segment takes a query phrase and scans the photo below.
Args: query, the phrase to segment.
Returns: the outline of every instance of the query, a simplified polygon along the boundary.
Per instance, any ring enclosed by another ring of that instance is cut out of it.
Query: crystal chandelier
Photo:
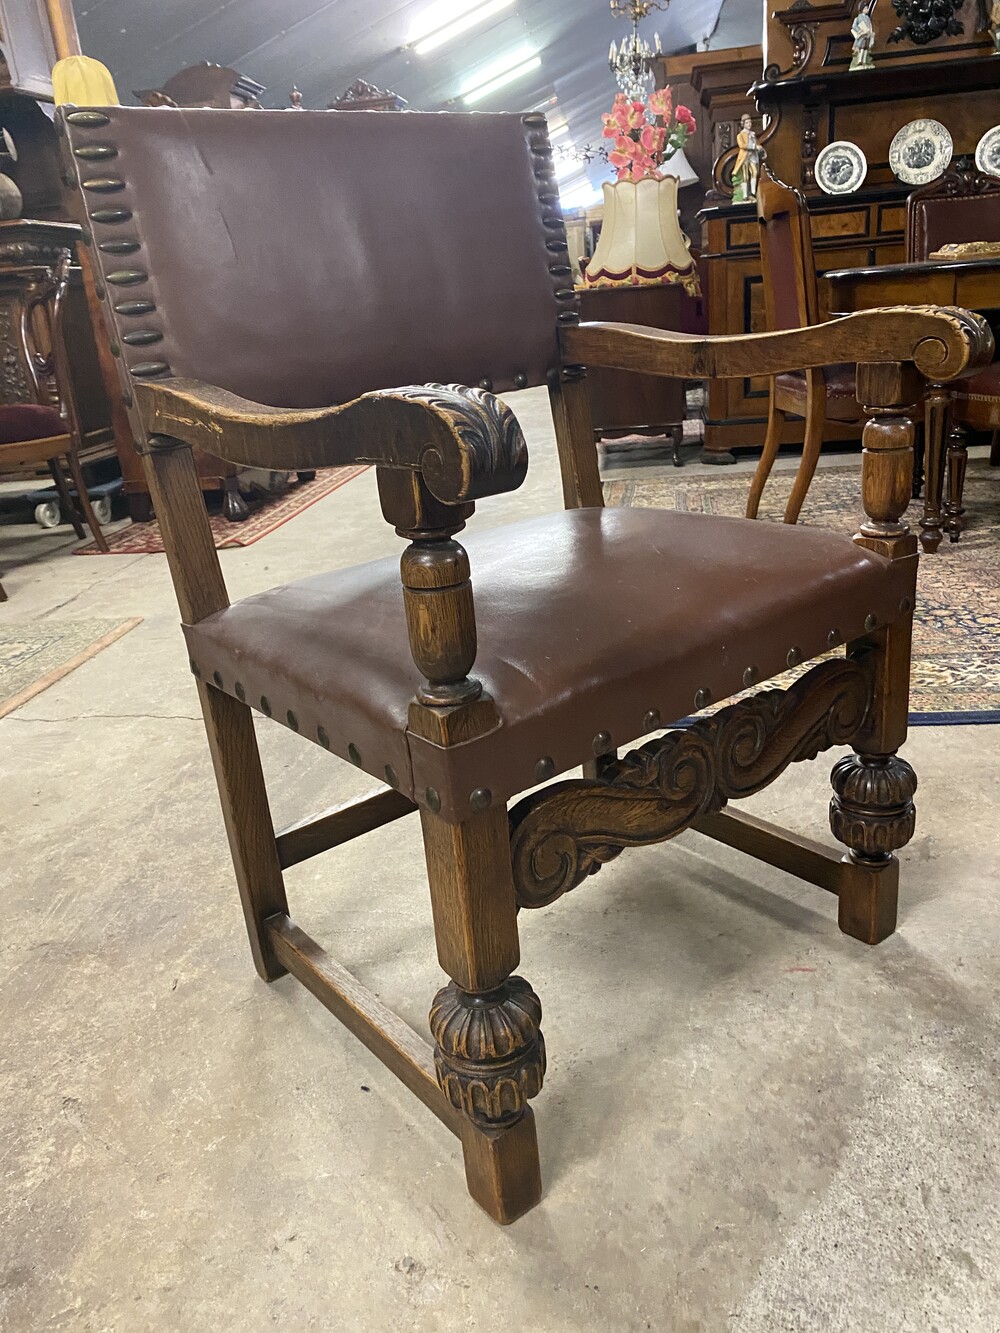
[[[655,34],[653,47],[643,38],[639,37],[638,25],[653,9],[666,10],[670,0],[610,0],[611,11],[615,17],[622,17],[631,21],[633,31],[618,45],[612,41],[609,54],[609,66],[621,91],[631,100],[645,100],[653,79],[651,60],[662,52],[659,35]]]

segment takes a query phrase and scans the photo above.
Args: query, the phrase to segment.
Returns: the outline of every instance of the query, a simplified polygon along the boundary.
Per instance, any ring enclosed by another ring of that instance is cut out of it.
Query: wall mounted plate
[[[977,146],[975,154],[975,164],[980,172],[996,177],[1000,177],[1000,124],[986,131],[981,138]]]
[[[889,162],[894,175],[903,183],[915,185],[926,184],[938,178],[948,168],[953,152],[953,142],[949,131],[938,121],[931,119],[916,119],[902,127],[893,138],[889,152]]]
[[[868,166],[866,158],[860,147],[849,141],[836,141],[824,147],[817,156],[814,169],[816,183],[825,192],[832,195],[852,193],[858,189],[866,177]]]

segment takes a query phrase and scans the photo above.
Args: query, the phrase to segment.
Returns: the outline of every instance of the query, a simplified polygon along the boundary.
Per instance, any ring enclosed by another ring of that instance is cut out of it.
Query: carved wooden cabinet
[[[889,145],[896,131],[913,119],[931,117],[943,122],[953,137],[955,158],[971,156],[982,133],[1000,120],[1000,63],[984,25],[985,9],[980,0],[963,0],[955,16],[963,31],[924,42],[912,40],[913,27],[888,4],[876,6],[872,14],[875,31],[874,69],[851,71],[851,22],[858,10],[857,0],[795,0],[779,10],[764,4],[763,66],[746,100],[773,176],[806,192],[810,206],[817,271],[900,262],[903,257],[905,202],[910,187],[895,179],[889,165]],[[731,175],[737,149],[724,149],[714,164],[714,190],[701,214],[703,260],[709,276],[709,327],[712,334],[733,334],[765,327],[755,206],[731,204]],[[768,397],[766,380],[750,379],[710,385],[703,456],[709,461],[731,461],[735,445],[759,446],[764,438]],[[815,185],[815,159],[826,144],[843,139],[856,143],[866,155],[869,173],[858,193],[828,196]],[[827,439],[860,439],[859,428],[829,422]],[[802,441],[801,423],[788,423],[786,441]],[[900,26],[906,29],[893,43],[888,38]]]

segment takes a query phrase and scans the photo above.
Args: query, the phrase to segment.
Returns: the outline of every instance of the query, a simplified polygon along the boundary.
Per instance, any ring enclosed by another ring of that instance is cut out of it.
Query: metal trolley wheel
[[[92,499],[92,507],[96,518],[99,524],[103,526],[109,523],[112,518],[112,500],[110,496],[101,496]]]

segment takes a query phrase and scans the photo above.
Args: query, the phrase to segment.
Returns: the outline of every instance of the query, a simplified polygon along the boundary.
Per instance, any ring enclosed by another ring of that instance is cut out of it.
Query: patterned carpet
[[[971,459],[965,491],[966,529],[957,545],[945,539],[936,555],[921,558],[915,624],[911,703],[913,723],[1000,722],[1000,471],[989,468],[986,459]],[[749,481],[748,474],[727,474],[684,482],[682,471],[675,475],[604,482],[608,505],[668,508],[730,516],[743,515]],[[861,514],[859,465],[820,468],[810,489],[800,521],[853,534]],[[794,472],[772,473],[761,507],[762,519],[780,521]],[[923,501],[915,501],[906,518],[915,530]]]
[[[262,499],[249,499],[251,515],[242,522],[232,523],[217,509],[210,510],[210,523],[216,550],[244,547],[253,544],[366,470],[365,464],[319,470],[313,480],[300,483],[293,481],[287,492]],[[154,521],[147,523],[132,523],[107,538],[110,553],[128,555],[164,552],[164,547],[158,523]],[[77,555],[100,555],[95,543],[91,542],[73,552]]]
[[[123,621],[100,619],[28,622],[0,623],[0,718],[7,715],[93,657],[142,622],[140,617]]]

